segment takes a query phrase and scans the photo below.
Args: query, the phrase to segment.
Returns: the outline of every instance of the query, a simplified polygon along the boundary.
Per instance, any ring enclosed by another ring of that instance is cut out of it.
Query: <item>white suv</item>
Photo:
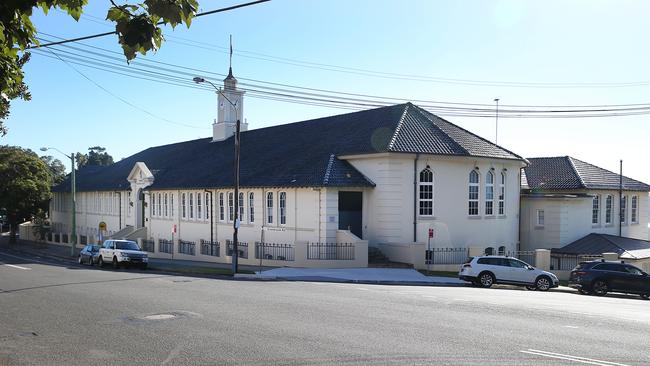
[[[495,284],[505,284],[526,286],[527,289],[534,290],[546,291],[559,285],[559,279],[552,273],[535,268],[524,262],[515,258],[503,256],[481,256],[469,258],[461,267],[459,273],[459,279],[470,282],[475,285],[488,288]]]
[[[103,267],[105,263],[111,263],[116,270],[121,265],[127,264],[130,265],[139,265],[142,269],[146,269],[148,264],[148,257],[147,253],[142,251],[136,242],[128,240],[106,240],[99,251],[99,255],[97,262],[100,267]]]

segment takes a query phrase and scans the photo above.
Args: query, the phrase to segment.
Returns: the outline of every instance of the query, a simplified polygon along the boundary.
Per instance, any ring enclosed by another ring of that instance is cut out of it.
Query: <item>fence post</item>
[[[550,270],[551,262],[551,251],[547,249],[536,249],[535,252],[535,266],[540,269],[548,271]]]

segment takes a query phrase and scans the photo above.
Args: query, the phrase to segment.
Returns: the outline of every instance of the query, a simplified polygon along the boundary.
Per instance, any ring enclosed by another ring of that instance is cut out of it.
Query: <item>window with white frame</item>
[[[234,221],[234,194],[233,192],[229,192],[228,195],[228,203],[229,221]]]
[[[194,197],[193,193],[189,193],[189,211],[188,209],[189,218],[192,219],[194,218]]]
[[[239,192],[239,198],[238,196],[239,203],[238,201],[239,209],[239,218],[240,222],[244,222],[245,203],[245,199],[244,192]]]
[[[151,194],[151,214],[152,216],[156,216],[156,212],[155,208],[156,202],[156,198],[155,194]]]
[[[219,204],[220,220],[223,221],[225,220],[224,213],[224,193],[219,193]]]
[[[620,220],[621,224],[625,224],[627,223],[626,219],[627,201],[627,196],[622,196],[620,202]]]
[[[611,224],[612,222],[613,201],[613,199],[612,195],[607,195],[606,198],[606,205],[605,210],[606,208],[605,217],[605,223],[607,224]]]
[[[212,196],[211,192],[205,192],[205,219],[208,220],[210,219],[211,211],[213,203],[212,202]]]
[[[174,217],[174,193],[170,194],[170,217]]]
[[[592,200],[592,224],[597,224],[599,223],[600,211],[600,197],[599,195],[595,195]]]
[[[486,176],[485,191],[485,215],[493,215],[494,213],[493,202],[494,204],[494,174],[489,170]]]
[[[638,223],[638,198],[635,194],[631,199],[631,223],[636,224]]]
[[[267,196],[267,224],[272,224],[273,222],[273,193],[268,191]]]
[[[196,195],[197,203],[197,219],[202,219],[202,195],[201,193],[197,193]]]
[[[187,216],[186,216],[187,214],[186,197],[186,193],[183,192],[181,195],[181,216],[184,220]]]
[[[131,196],[131,191],[128,191],[127,194],[127,216],[131,216],[131,211],[132,203]]]
[[[420,172],[419,177],[419,182],[418,186],[419,190],[419,215],[424,216],[433,216],[433,185],[434,183],[433,178],[433,173],[428,167]]]
[[[545,222],[545,217],[544,210],[538,208],[536,217],[537,219],[536,225],[542,227],[544,226]]]
[[[279,207],[280,213],[279,211],[280,219],[280,224],[282,225],[286,225],[286,192],[280,192],[279,195]]]
[[[162,217],[162,201],[161,197],[162,197],[161,193],[158,193],[157,198],[157,215],[158,217]]]
[[[479,213],[479,175],[476,170],[472,170],[469,175],[468,196],[468,214],[471,216],[477,216]]]
[[[164,217],[168,217],[168,212],[169,214],[168,207],[168,193],[164,193],[164,209],[163,211]]]
[[[255,193],[251,192],[249,194],[249,222],[253,223],[254,221],[254,194]]]
[[[498,215],[502,215],[501,216],[505,215],[505,198],[506,178],[506,174],[505,172],[501,172],[500,177],[499,191],[498,200]]]

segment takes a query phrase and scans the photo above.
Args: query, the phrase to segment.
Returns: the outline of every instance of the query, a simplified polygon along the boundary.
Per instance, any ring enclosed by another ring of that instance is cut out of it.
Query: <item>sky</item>
[[[163,29],[167,40],[157,52],[137,57],[202,71],[185,70],[188,82],[195,73],[219,84],[228,70],[228,37],[233,35],[233,74],[240,80],[254,80],[340,92],[416,100],[492,104],[497,97],[502,105],[600,105],[650,103],[650,50],[647,46],[649,1],[504,1],[275,0],[265,3],[195,19],[189,29],[183,26]],[[35,52],[24,70],[33,98],[30,102],[14,101],[7,124],[9,135],[0,138],[0,144],[17,145],[37,151],[43,146],[55,147],[67,153],[86,152],[90,146],[103,146],[117,161],[152,146],[211,136],[211,126],[217,111],[215,92],[139,79],[84,66],[66,63],[47,52]],[[624,160],[624,175],[650,183],[650,172],[645,154],[650,137],[648,115],[596,118],[499,118],[498,144],[524,157],[562,156],[568,155],[618,173],[620,159]],[[249,93],[245,98],[243,115],[252,129],[350,112],[345,109],[298,104],[257,98]],[[73,38],[113,30],[104,20],[110,1],[91,0],[79,23],[60,11],[35,12],[33,20],[42,38]],[[489,140],[495,140],[495,118],[449,116],[444,118]],[[115,52],[121,52],[115,35],[80,42],[76,47],[92,46]],[[201,12],[245,2],[200,0]],[[114,62],[133,69],[118,53]],[[57,152],[47,152],[63,161],[69,169],[69,162]],[[395,77],[388,74],[414,75],[418,78]],[[52,51],[79,52],[59,47]],[[94,55],[82,53],[87,61]],[[474,81],[456,83],[449,79]],[[490,86],[475,81],[491,81]],[[517,87],[502,83],[519,83]]]

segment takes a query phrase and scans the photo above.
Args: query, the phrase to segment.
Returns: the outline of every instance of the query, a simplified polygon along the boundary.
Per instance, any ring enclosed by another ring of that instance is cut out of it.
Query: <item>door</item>
[[[363,239],[362,228],[362,220],[363,192],[338,191],[338,196],[339,230],[350,230],[355,235],[361,239]]]
[[[145,217],[145,207],[144,194],[142,190],[143,189],[138,189],[137,193],[136,206],[136,228],[139,228],[144,227]]]
[[[504,260],[509,264],[508,271],[508,281],[520,283],[526,283],[530,284],[534,283],[536,274],[534,270],[529,270],[527,265],[523,262],[516,259],[509,258]]]

